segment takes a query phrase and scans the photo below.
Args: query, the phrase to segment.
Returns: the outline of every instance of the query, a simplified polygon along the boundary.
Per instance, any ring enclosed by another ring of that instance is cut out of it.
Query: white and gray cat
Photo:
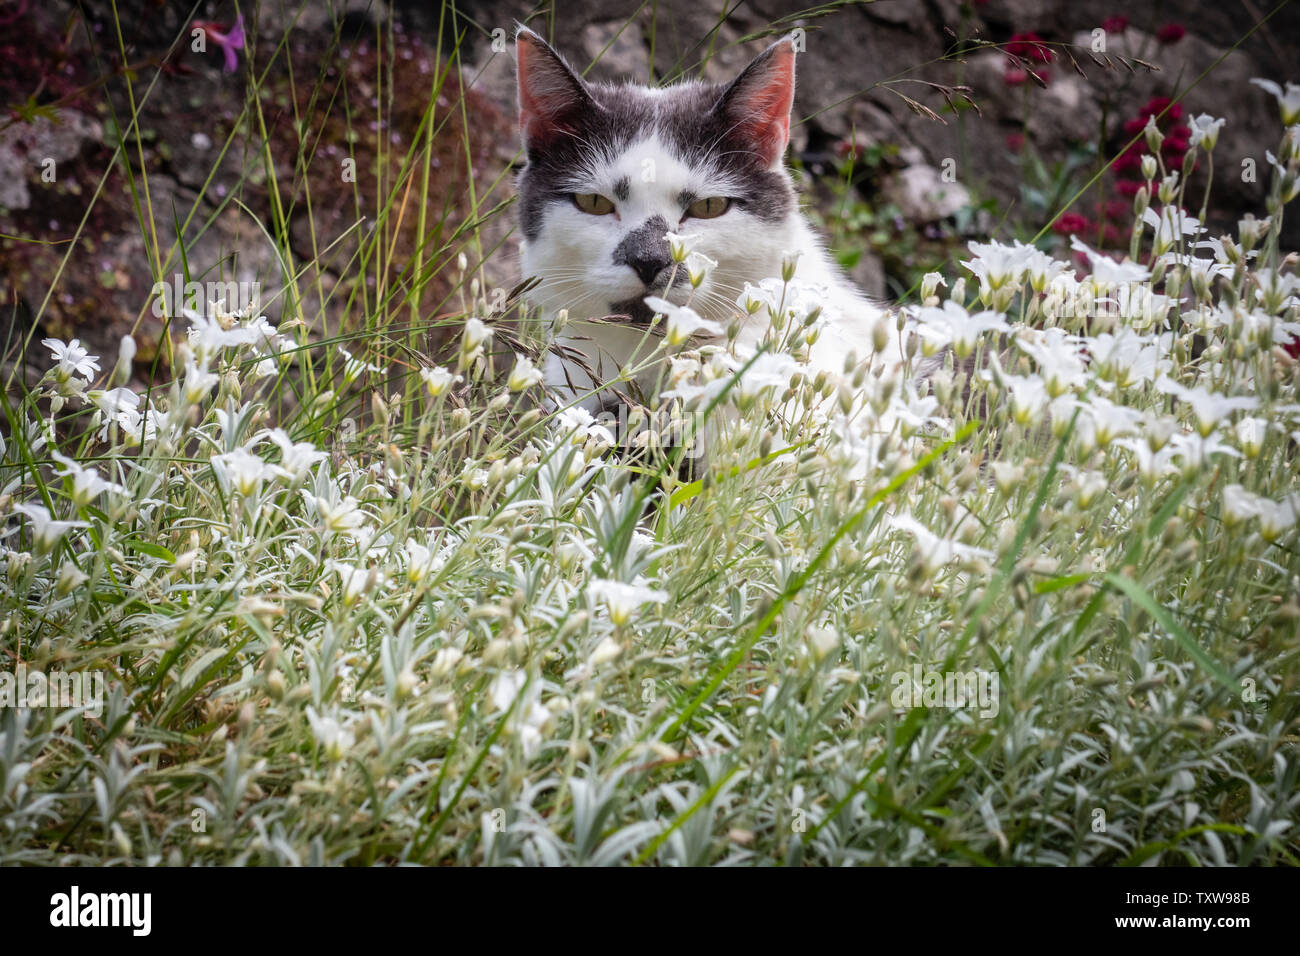
[[[882,312],[845,279],[800,211],[792,180],[784,165],[794,96],[796,48],[789,37],[765,49],[729,85],[690,81],[663,88],[586,82],[538,35],[521,27],[516,39],[520,126],[527,162],[518,179],[523,275],[540,280],[528,297],[549,318],[566,309],[569,318],[546,361],[546,384],[563,404],[578,401],[592,413],[612,403],[612,393],[595,391],[592,372],[602,385],[643,362],[657,342],[647,331],[654,316],[644,297],[659,296],[678,306],[687,301],[700,316],[724,328],[739,317],[744,323],[737,341],[741,348],[761,342],[769,319],[764,309],[749,317],[735,305],[746,284],[781,275],[783,259],[796,252],[798,279],[825,288],[822,337],[808,359],[813,369],[839,374],[850,350],[864,358],[872,352],[871,333]],[[673,269],[667,232],[698,236],[693,249],[718,263],[693,294],[684,268]],[[648,395],[659,374],[650,368],[637,379],[638,389]]]

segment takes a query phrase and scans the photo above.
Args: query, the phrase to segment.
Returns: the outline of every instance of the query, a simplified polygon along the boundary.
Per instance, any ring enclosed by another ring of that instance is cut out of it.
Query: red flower
[[[1130,219],[1132,215],[1132,208],[1131,204],[1122,200],[1108,200],[1104,205],[1104,214],[1106,218],[1113,221],[1124,222]]]
[[[1185,139],[1190,137],[1191,133],[1191,129],[1186,124],[1177,124],[1168,129],[1168,135],[1172,137]]]
[[[1009,86],[1020,86],[1028,80],[1028,75],[1026,71],[1019,68],[1008,67],[1004,72],[1003,78],[1005,83]]]
[[[1135,180],[1121,179],[1116,184],[1117,192],[1121,195],[1131,198],[1135,197],[1138,192],[1142,187],[1142,183]]]
[[[1129,24],[1128,18],[1122,15],[1114,15],[1103,20],[1101,25],[1103,30],[1109,33],[1120,33],[1124,32]]]
[[[1017,133],[1011,133],[1006,136],[1006,145],[1008,150],[1015,153],[1019,152],[1024,148],[1026,140],[1023,133],[1015,132]]]
[[[1064,212],[1055,222],[1052,226],[1052,230],[1058,234],[1067,236],[1072,234],[1087,233],[1092,230],[1092,223],[1082,214],[1071,212]]]
[[[1139,113],[1143,118],[1154,115],[1159,115],[1168,108],[1168,112],[1164,114],[1170,121],[1179,121],[1183,114],[1182,105],[1176,103],[1171,106],[1171,99],[1167,95],[1153,98],[1146,103]]]
[[[1005,45],[1005,50],[1014,56],[1021,57],[1034,62],[1045,63],[1052,62],[1055,55],[1044,43],[1041,37],[1032,32],[1014,34]]]
[[[1108,246],[1119,246],[1123,240],[1123,233],[1117,226],[1111,223],[1108,223],[1103,226],[1102,233],[1102,244]]]
[[[1157,38],[1161,43],[1168,44],[1174,43],[1182,39],[1186,34],[1186,29],[1182,25],[1175,23],[1169,23],[1159,28],[1156,34]]]
[[[1127,150],[1116,158],[1112,164],[1111,168],[1117,174],[1131,170],[1140,169],[1141,163],[1141,153],[1131,150]]]
[[[1134,136],[1141,132],[1146,126],[1147,120],[1147,116],[1140,116],[1126,121],[1124,127],[1125,134],[1130,137]]]

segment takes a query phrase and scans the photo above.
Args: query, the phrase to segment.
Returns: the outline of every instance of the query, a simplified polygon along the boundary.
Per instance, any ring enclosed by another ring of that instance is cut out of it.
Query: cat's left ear
[[[760,158],[765,166],[774,166],[780,163],[789,140],[789,133],[795,86],[795,45],[793,37],[786,37],[758,55],[724,91],[712,110],[727,122],[730,133],[745,142]]]

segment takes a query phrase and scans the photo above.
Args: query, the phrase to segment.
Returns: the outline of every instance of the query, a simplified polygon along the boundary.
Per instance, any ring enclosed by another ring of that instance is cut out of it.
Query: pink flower
[[[1104,206],[1104,212],[1105,218],[1118,222],[1124,222],[1128,220],[1132,217],[1132,208],[1131,204],[1120,200],[1107,200]]]
[[[1006,146],[1009,151],[1017,153],[1023,149],[1026,141],[1023,133],[1016,132],[1006,135]]]
[[[1085,215],[1073,212],[1065,212],[1059,216],[1052,226],[1052,230],[1061,235],[1068,235],[1091,232],[1092,225]]]
[[[1108,33],[1120,33],[1124,32],[1129,24],[1128,18],[1122,15],[1112,15],[1101,22],[1102,29]]]
[[[193,27],[204,31],[205,35],[221,48],[224,54],[224,72],[233,72],[237,69],[238,63],[237,51],[245,49],[245,34],[242,14],[240,14],[228,32],[223,32],[219,23],[199,20],[193,21]]]
[[[1183,112],[1182,105],[1176,103],[1171,106],[1171,98],[1166,96],[1161,96],[1150,99],[1141,110],[1139,115],[1144,119],[1149,116],[1161,114],[1168,106],[1168,112],[1164,115],[1173,122],[1181,119]]]
[[[1175,23],[1169,23],[1159,28],[1156,35],[1158,40],[1164,44],[1172,44],[1182,39],[1186,34],[1186,29],[1182,25]]]
[[[1045,44],[1040,36],[1032,32],[1014,34],[1005,45],[1005,50],[1011,55],[1042,63],[1048,63],[1052,61],[1055,55]]]
[[[1135,197],[1143,185],[1140,181],[1124,179],[1117,181],[1116,186],[1117,191],[1121,195],[1131,198]]]

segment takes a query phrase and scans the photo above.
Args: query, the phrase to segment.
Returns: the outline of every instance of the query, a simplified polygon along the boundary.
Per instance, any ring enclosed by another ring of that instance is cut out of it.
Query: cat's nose
[[[660,216],[652,216],[625,236],[613,253],[613,263],[630,267],[647,286],[652,286],[659,274],[672,264],[670,249],[664,234],[668,231],[668,223]]]
[[[671,265],[671,259],[668,255],[660,256],[641,257],[629,259],[627,263],[647,286],[652,286],[655,280],[660,273]]]

